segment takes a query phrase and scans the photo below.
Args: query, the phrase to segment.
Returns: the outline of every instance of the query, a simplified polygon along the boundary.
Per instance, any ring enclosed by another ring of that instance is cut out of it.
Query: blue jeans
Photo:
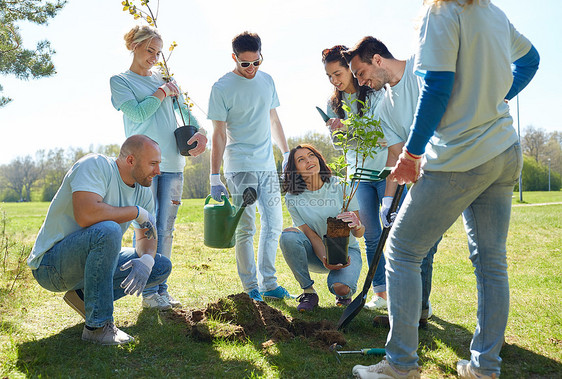
[[[509,290],[506,257],[506,242],[510,218],[513,188],[518,179],[522,166],[522,156],[519,144],[515,144],[489,161],[466,172],[446,172],[426,171],[410,191],[395,222],[391,232],[387,253],[387,278],[391,329],[386,344],[387,359],[397,368],[407,370],[417,366],[418,322],[420,315],[417,305],[421,299],[420,265],[428,250],[462,213],[468,239],[469,257],[475,269],[478,297],[477,323],[471,344],[471,363],[480,372],[486,375],[499,374],[501,362],[499,355],[507,322],[509,307]]]
[[[181,201],[183,186],[183,173],[179,172],[163,172],[154,178],[151,187],[155,203],[155,209],[158,238],[158,245],[157,252],[167,258],[171,259],[174,226]],[[147,286],[143,292],[143,296],[150,296],[156,293],[166,293],[168,288],[167,280],[157,286],[149,287]]]
[[[382,226],[379,214],[380,206],[385,192],[386,180],[375,182],[364,181],[360,182],[356,194],[360,207],[359,211],[361,220],[365,227],[365,232],[364,236],[365,240],[367,261],[370,268],[382,231]],[[429,306],[429,300],[431,289],[433,258],[441,238],[435,244],[430,250],[421,265],[422,273],[422,310],[428,311]],[[383,253],[378,263],[373,280],[373,292],[386,292],[385,260]],[[405,187],[399,204],[402,204],[407,193],[407,189]]]
[[[44,254],[39,267],[33,271],[34,277],[41,286],[50,291],[59,292],[82,289],[84,293],[86,324],[91,327],[101,327],[109,322],[113,322],[113,302],[126,295],[120,286],[121,282],[127,277],[131,270],[120,271],[119,267],[129,260],[138,258],[136,251],[132,248],[121,249],[122,231],[120,225],[112,221],[104,221],[79,230],[65,237]],[[171,271],[171,263],[169,259],[156,253],[155,262],[148,280],[147,285],[153,286],[165,281]]]
[[[349,248],[348,253],[350,260],[350,265],[340,270],[328,270],[314,252],[310,241],[303,232],[294,230],[287,230],[282,232],[279,243],[285,259],[295,278],[299,283],[302,289],[312,286],[314,283],[310,276],[310,272],[321,273],[328,273],[327,284],[329,291],[335,295],[333,288],[334,283],[341,283],[351,288],[349,294],[344,298],[350,298],[356,292],[358,279],[361,271],[362,264],[361,253],[358,248]]]
[[[359,182],[358,188],[356,194],[360,207],[359,212],[361,220],[365,227],[364,237],[365,241],[367,262],[370,267],[374,255],[379,241],[382,230],[381,221],[379,215],[380,206],[385,192],[386,180],[374,182],[366,181]],[[383,254],[380,259],[375,272],[372,285],[374,293],[386,292],[385,264],[385,259]]]
[[[241,217],[235,233],[236,244],[235,251],[238,273],[245,292],[249,292],[255,288],[262,292],[273,290],[278,287],[276,275],[275,263],[278,241],[282,228],[282,208],[278,174],[274,171],[268,172],[259,171],[257,172],[238,172],[225,174],[229,190],[232,195],[234,205],[238,208],[243,203],[242,194],[247,187],[254,187],[257,192],[257,202],[252,205],[247,206]],[[261,225],[257,257],[257,279],[256,276],[256,267],[253,241],[256,230],[256,206],[260,214],[260,221]]]

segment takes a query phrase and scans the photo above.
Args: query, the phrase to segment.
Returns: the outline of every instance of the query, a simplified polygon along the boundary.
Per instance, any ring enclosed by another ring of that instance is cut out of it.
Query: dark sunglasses
[[[237,55],[235,53],[235,58],[238,63],[241,67],[246,68],[250,66],[251,65],[253,65],[257,67],[261,65],[263,61],[263,58],[260,53],[260,57],[258,60],[250,62],[248,61],[241,61],[239,60]]]

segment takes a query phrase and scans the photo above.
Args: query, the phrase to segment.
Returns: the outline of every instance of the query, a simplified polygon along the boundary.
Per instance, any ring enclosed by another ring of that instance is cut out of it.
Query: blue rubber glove
[[[216,201],[220,202],[222,201],[222,197],[223,193],[228,199],[229,195],[226,186],[223,184],[220,178],[220,174],[211,174],[210,176],[211,194],[212,198]]]
[[[396,217],[397,213],[395,212],[390,215],[390,223],[388,220],[388,213],[390,209],[392,203],[393,197],[391,196],[387,196],[383,197],[381,206],[380,211],[380,217],[382,221],[384,227],[387,228],[391,227]]]
[[[124,290],[127,295],[132,295],[136,293],[137,297],[141,294],[145,287],[153,266],[154,264],[154,258],[148,254],[144,254],[139,258],[133,259],[126,262],[120,267],[121,272],[131,268],[131,272],[129,274],[120,285]]]
[[[157,238],[157,234],[156,221],[154,216],[146,210],[140,206],[136,206],[138,211],[137,216],[135,220],[139,225],[141,229],[147,229],[143,234],[149,239],[153,239]]]

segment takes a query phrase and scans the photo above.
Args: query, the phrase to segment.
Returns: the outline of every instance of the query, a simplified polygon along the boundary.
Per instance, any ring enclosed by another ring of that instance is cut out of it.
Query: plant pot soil
[[[341,220],[334,217],[329,217],[327,220],[327,231],[326,236],[332,238],[338,238],[349,237],[350,233],[350,229],[347,223]]]
[[[327,220],[327,233],[324,237],[324,243],[326,250],[326,255],[327,263],[331,265],[342,264],[347,264],[348,256],[348,250],[350,231],[348,224],[341,220],[330,216]]]

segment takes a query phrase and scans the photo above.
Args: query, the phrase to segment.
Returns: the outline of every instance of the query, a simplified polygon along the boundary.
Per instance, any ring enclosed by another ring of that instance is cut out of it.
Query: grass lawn
[[[283,342],[264,344],[269,338],[264,334],[254,335],[240,343],[216,338],[211,342],[199,342],[187,336],[187,325],[172,321],[162,313],[142,309],[140,298],[128,296],[114,303],[116,325],[136,338],[136,343],[117,347],[103,347],[80,341],[84,321],[62,301],[62,293],[51,293],[41,288],[31,276],[30,270],[18,264],[18,256],[26,257],[47,210],[48,203],[0,204],[0,214],[5,213],[0,228],[0,272],[0,377],[124,377],[335,378],[349,378],[354,364],[375,364],[381,357],[354,355],[343,356],[340,364],[324,345],[299,337]],[[562,378],[562,204],[542,206],[517,206],[513,208],[508,248],[511,301],[511,309],[502,356],[502,378]],[[431,299],[434,315],[427,330],[420,330],[419,356],[424,378],[456,377],[456,360],[470,358],[469,347],[476,320],[476,294],[474,274],[468,255],[462,221],[458,220],[444,236],[435,258]],[[204,308],[208,303],[242,291],[236,271],[234,249],[217,250],[203,246],[203,200],[184,200],[177,219],[173,256],[174,270],[169,280],[170,292],[183,302],[184,309]],[[326,288],[324,275],[313,275],[320,298],[320,309],[310,314],[296,313],[296,301],[271,301],[267,303],[287,316],[310,321],[328,320],[337,323],[342,311],[334,306],[334,298]],[[345,350],[384,346],[387,330],[372,328],[371,321],[377,312],[362,310],[345,331]],[[279,250],[277,257],[278,282],[298,295],[300,290]],[[523,193],[524,203],[562,202],[562,192]],[[130,245],[132,234],[130,230],[124,237],[124,245]],[[290,218],[285,209],[284,224],[290,226]],[[365,266],[358,286],[363,284],[366,271]],[[514,204],[518,203],[518,193],[514,193]]]

